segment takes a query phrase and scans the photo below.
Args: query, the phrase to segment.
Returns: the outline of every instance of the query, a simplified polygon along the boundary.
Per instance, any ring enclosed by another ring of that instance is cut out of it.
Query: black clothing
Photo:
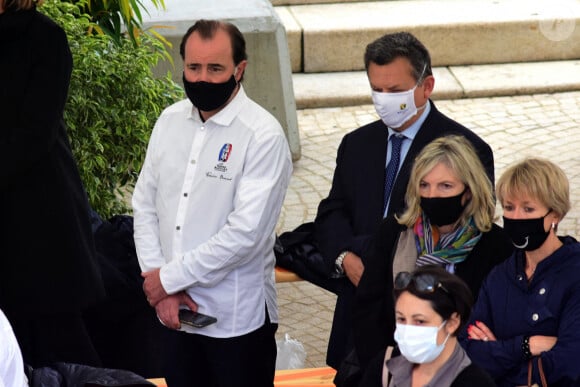
[[[266,312],[266,321],[262,327],[245,335],[228,338],[216,338],[168,329],[164,329],[162,335],[163,347],[164,375],[168,386],[175,387],[205,386],[218,387],[273,387],[275,365],[277,351],[275,335],[278,325],[270,322]]]
[[[56,359],[34,358],[27,349],[32,337],[22,337],[23,332],[34,335],[30,330],[36,321],[48,320],[59,321],[59,316],[79,315],[83,309],[99,300],[104,294],[95,254],[89,219],[88,201],[71,151],[63,120],[63,114],[72,68],[72,58],[64,31],[47,17],[34,9],[26,11],[6,11],[0,15],[0,163],[0,242],[3,250],[0,256],[0,305],[11,323],[22,348],[25,362],[38,368],[54,360],[73,362],[81,361],[73,355],[66,357],[54,352]],[[80,343],[69,342],[70,338],[64,335],[60,338],[63,344],[70,343],[72,347],[80,347]],[[71,329],[78,332],[84,329],[82,325]],[[49,334],[44,328],[36,334]],[[74,319],[69,324],[81,321]]]
[[[393,335],[395,328],[395,322],[393,288],[393,257],[400,234],[406,228],[398,223],[392,215],[382,223],[377,235],[376,249],[374,253],[365,265],[365,270],[358,286],[354,305],[353,322],[356,353],[363,370],[371,359],[380,351],[384,351],[386,347],[395,345]],[[508,237],[499,226],[494,224],[491,230],[483,234],[481,238],[464,261],[455,265],[455,274],[466,282],[475,298],[483,281],[492,268],[509,257],[513,250],[513,246]]]
[[[472,363],[461,371],[454,381],[449,387],[495,387],[496,385],[492,378],[483,370],[474,364]],[[381,352],[371,360],[365,373],[358,387],[382,387],[382,379],[384,360],[384,352]],[[440,387],[446,387],[444,386],[437,386]]]

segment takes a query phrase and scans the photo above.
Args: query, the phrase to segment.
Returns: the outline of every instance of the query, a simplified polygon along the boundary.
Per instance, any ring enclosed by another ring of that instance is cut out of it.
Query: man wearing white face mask
[[[439,137],[452,134],[464,136],[473,144],[492,182],[495,178],[492,148],[473,132],[439,112],[429,98],[435,86],[429,53],[422,43],[409,33],[401,32],[382,36],[367,46],[364,59],[374,104],[380,119],[353,131],[345,136],[339,146],[332,186],[327,198],[320,203],[315,221],[315,241],[324,258],[336,265],[336,276],[342,276],[341,283],[332,285],[337,290],[338,296],[326,362],[336,369],[352,347],[350,316],[354,292],[363,271],[371,237],[384,217],[394,213],[400,213],[405,207],[404,197],[413,160],[425,145]]]
[[[165,109],[154,127],[133,197],[135,243],[144,281],[143,290],[163,326],[163,375],[171,387],[208,386],[225,387],[248,386],[273,387],[276,353],[275,333],[278,321],[274,271],[274,230],[292,171],[291,157],[283,130],[274,117],[247,97],[241,83],[247,63],[244,37],[234,24],[213,20],[199,20],[185,33],[179,50],[184,62],[183,80],[187,98]],[[218,321],[203,327],[181,324],[178,309],[187,309],[214,317]]]

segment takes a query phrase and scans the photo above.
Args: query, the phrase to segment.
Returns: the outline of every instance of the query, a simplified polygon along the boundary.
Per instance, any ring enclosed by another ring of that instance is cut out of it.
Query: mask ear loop
[[[446,337],[442,344],[438,346],[445,346],[451,334],[452,333],[448,332]],[[442,329],[447,323],[447,320],[444,320],[442,324],[439,326],[438,331]]]
[[[414,92],[417,87],[424,81],[423,77],[425,73],[426,69],[427,63],[425,63],[422,71],[421,74],[412,90]],[[427,104],[427,101],[425,104],[419,107],[416,107],[417,111],[420,111],[426,108]]]
[[[420,76],[419,77],[417,81],[417,83],[415,87],[416,87],[424,80],[423,77],[425,74],[427,63],[425,63],[422,71]]]

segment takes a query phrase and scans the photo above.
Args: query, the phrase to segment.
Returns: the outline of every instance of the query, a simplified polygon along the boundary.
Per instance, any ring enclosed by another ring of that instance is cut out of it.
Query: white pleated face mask
[[[417,87],[417,85],[412,89],[407,91],[391,93],[372,91],[372,99],[377,113],[381,119],[387,126],[395,129],[400,127],[418,112],[414,99],[414,92]]]
[[[396,324],[396,330],[394,334],[394,338],[398,345],[401,353],[408,361],[418,364],[429,363],[436,359],[442,352],[450,335],[449,333],[441,345],[437,345],[437,339],[438,331],[446,324],[445,320],[439,327],[421,326],[414,325]]]
[[[401,92],[382,92],[372,91],[372,99],[377,113],[381,119],[388,127],[396,129],[400,127],[416,114],[419,111],[415,104],[414,97],[414,93],[422,78],[426,69],[426,65],[425,65],[418,81],[412,89]]]

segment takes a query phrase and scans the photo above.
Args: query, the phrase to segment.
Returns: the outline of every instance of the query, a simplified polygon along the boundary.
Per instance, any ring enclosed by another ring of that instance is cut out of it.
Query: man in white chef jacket
[[[213,20],[200,20],[187,31],[179,48],[184,62],[184,87],[188,98],[169,107],[161,114],[152,132],[145,159],[133,196],[135,242],[144,280],[144,292],[164,327],[164,375],[169,386],[273,386],[276,354],[275,332],[278,320],[274,272],[275,259],[273,252],[275,228],[292,170],[291,156],[282,128],[273,116],[246,96],[241,82],[247,62],[244,37],[233,24]],[[192,310],[218,318],[217,322],[202,328],[194,328],[178,322],[179,308]]]

